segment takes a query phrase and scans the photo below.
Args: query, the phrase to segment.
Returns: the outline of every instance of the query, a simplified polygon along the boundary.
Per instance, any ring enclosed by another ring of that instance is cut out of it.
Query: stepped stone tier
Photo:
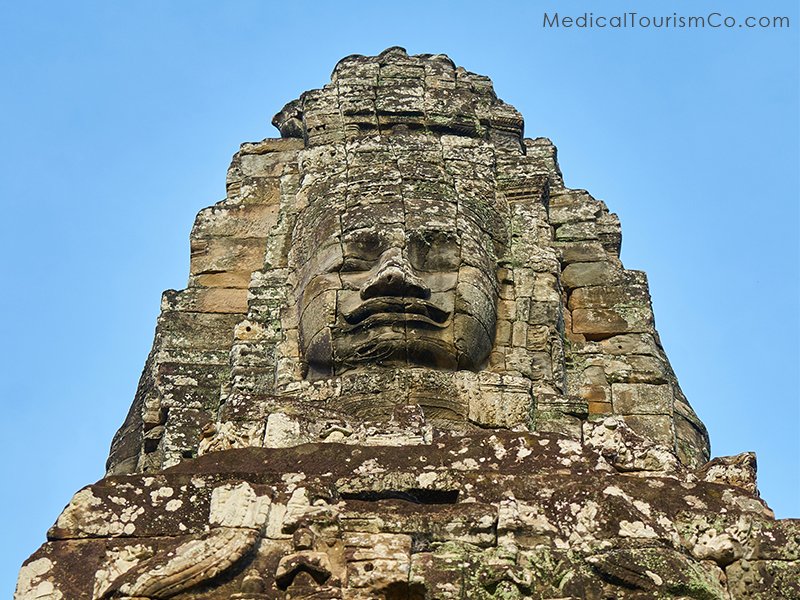
[[[412,55],[392,47],[376,57],[350,56],[338,62],[330,83],[287,104],[273,120],[282,138],[243,144],[228,170],[226,199],[199,213],[192,233],[189,287],[164,293],[154,344],[130,412],[113,441],[106,478],[78,492],[48,533],[48,541],[22,566],[16,599],[491,599],[800,598],[800,523],[776,520],[757,492],[753,453],[710,460],[708,434],[681,391],[655,330],[646,274],[624,268],[619,259],[621,236],[618,218],[586,191],[566,188],[550,140],[524,138],[522,115],[497,97],[489,79],[456,67],[446,55]]]

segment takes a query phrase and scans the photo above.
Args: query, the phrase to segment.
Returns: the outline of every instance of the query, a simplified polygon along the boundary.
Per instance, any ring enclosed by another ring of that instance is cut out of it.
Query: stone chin
[[[413,332],[398,331],[389,325],[379,328],[364,341],[354,344],[348,341],[335,347],[337,372],[341,372],[373,364],[381,366],[405,366],[414,365],[446,370],[456,370],[460,366],[451,344],[423,333],[413,337]],[[403,323],[398,326],[404,328]]]

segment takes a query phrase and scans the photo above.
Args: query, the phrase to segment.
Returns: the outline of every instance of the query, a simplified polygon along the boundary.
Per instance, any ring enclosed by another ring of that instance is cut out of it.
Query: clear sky
[[[0,198],[2,202],[2,376],[0,380],[3,417],[0,596],[9,598],[20,563],[44,541],[46,531],[75,491],[101,477],[112,434],[124,419],[151,343],[162,289],[184,287],[188,273],[188,237],[195,212],[223,198],[226,168],[239,143],[279,135],[269,123],[273,114],[303,91],[325,84],[336,61],[351,53],[374,54],[396,44],[413,53],[445,53],[469,70],[492,77],[498,95],[518,108],[526,118],[526,136],[548,136],[556,143],[566,183],[604,200],[622,219],[624,264],[648,272],[658,329],[686,395],[710,430],[714,456],[757,451],[761,494],[780,517],[800,517],[800,467],[798,233],[798,6],[796,0],[755,2],[710,0],[647,2],[492,2],[303,2],[167,0],[41,2],[0,0]],[[543,14],[612,16],[626,10],[645,16],[732,16],[740,23],[748,16],[789,16],[790,28],[544,29]]]

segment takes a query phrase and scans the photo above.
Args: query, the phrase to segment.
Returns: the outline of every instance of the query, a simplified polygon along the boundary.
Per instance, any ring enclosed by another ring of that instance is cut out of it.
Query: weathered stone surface
[[[605,286],[617,284],[623,282],[623,273],[619,264],[611,261],[601,261],[597,262],[577,263],[570,264],[562,271],[561,280],[565,288],[571,289],[589,286]]]
[[[615,309],[605,308],[577,308],[572,311],[572,332],[583,334],[588,337],[606,336],[629,333],[644,333],[652,331],[653,325],[652,313],[649,308],[628,308],[624,307]]]
[[[574,290],[570,297],[569,306],[572,310],[592,308],[633,307],[648,308],[650,304],[650,298],[646,286],[630,284],[625,286],[599,286],[585,287]]]
[[[615,383],[611,385],[614,411],[618,414],[657,414],[668,415],[672,414],[673,393],[670,384],[659,385]]]
[[[311,593],[333,598],[409,597],[488,598],[500,588],[522,597],[556,597],[559,582],[572,597],[615,597],[714,598],[743,597],[792,597],[798,548],[796,541],[797,523],[773,521],[765,504],[742,488],[702,481],[679,465],[668,449],[651,444],[612,419],[586,429],[585,444],[560,435],[498,431],[459,436],[441,434],[430,445],[360,447],[317,443],[281,449],[252,448],[215,452],[169,469],[154,477],[142,475],[109,478],[80,492],[69,505],[43,547],[24,565],[17,597],[103,598],[131,597],[164,598],[282,598]],[[78,561],[85,578],[70,575]]]
[[[706,464],[699,473],[703,480],[739,487],[753,494],[758,494],[756,483],[756,474],[757,468],[756,457],[754,453],[749,452],[730,457],[718,457]]]
[[[196,288],[165,294],[161,310],[203,313],[226,313],[245,314],[248,306],[246,288]]]
[[[553,144],[545,138],[524,139],[520,113],[496,97],[490,80],[457,67],[445,55],[412,55],[393,47],[376,57],[349,56],[335,67],[331,83],[287,104],[273,121],[283,138],[243,144],[227,170],[227,198],[199,213],[191,235],[191,270],[186,290],[165,292],[153,346],[130,411],[112,444],[106,478],[77,492],[21,572],[15,598],[152,600],[161,599],[428,599],[797,598],[800,524],[776,520],[758,496],[754,454],[709,459],[708,434],[683,395],[656,333],[645,274],[621,266],[619,219],[586,191],[565,188]]]
[[[580,241],[578,242],[554,242],[553,246],[560,251],[560,257],[562,264],[566,265],[577,262],[597,262],[608,258],[608,254],[600,242],[586,241]]]
[[[238,271],[247,271],[251,273],[263,265],[265,240],[259,238],[209,237],[192,240],[191,249],[190,276],[196,276],[205,274],[210,275],[221,272]],[[249,282],[249,277],[248,279],[242,287],[246,287]]]

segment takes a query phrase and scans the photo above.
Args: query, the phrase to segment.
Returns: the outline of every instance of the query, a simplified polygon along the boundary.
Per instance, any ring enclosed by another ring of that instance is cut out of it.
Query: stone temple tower
[[[645,274],[625,269],[619,259],[621,236],[618,218],[586,191],[565,188],[551,141],[524,137],[522,115],[497,97],[488,78],[465,71],[443,55],[412,55],[392,47],[376,57],[350,56],[337,63],[330,83],[287,104],[273,120],[282,137],[243,144],[228,170],[226,199],[199,213],[191,235],[191,270],[187,289],[165,292],[153,346],[129,414],[114,439],[104,479],[78,492],[48,533],[48,541],[22,566],[16,599],[419,599],[800,598],[800,524],[777,520],[757,494],[753,454],[709,460],[708,434],[680,389],[655,329]]]

